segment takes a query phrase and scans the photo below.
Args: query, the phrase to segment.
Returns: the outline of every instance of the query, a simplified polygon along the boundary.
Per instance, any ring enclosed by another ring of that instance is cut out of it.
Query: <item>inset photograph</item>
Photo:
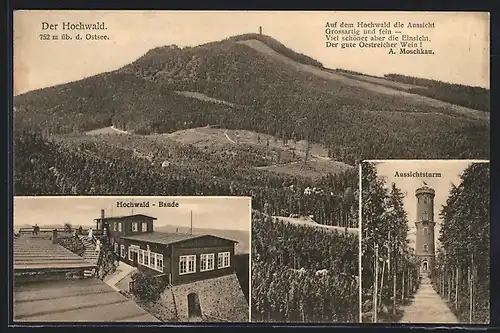
[[[279,323],[359,323],[359,195],[358,190],[359,170],[351,168],[348,172],[330,177],[322,182],[294,184],[288,186],[284,196],[270,197],[276,207],[265,205],[262,211],[254,210],[252,216],[252,303],[252,322]]]
[[[399,323],[403,324],[424,323],[432,324],[439,323],[489,323],[490,308],[490,247],[490,173],[488,161],[457,160],[387,160],[383,161],[363,161],[361,175],[361,240],[362,246],[361,299],[362,322],[367,323]]]
[[[251,199],[247,197],[14,197],[13,284],[13,308],[14,320],[20,322],[248,322],[250,318],[250,251]]]

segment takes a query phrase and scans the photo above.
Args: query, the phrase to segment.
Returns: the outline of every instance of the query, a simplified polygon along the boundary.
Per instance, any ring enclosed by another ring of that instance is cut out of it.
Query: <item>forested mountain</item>
[[[89,130],[113,125],[118,128],[140,134],[172,132],[177,130],[215,124],[228,129],[243,129],[272,135],[285,140],[307,140],[319,143],[328,148],[333,159],[352,164],[362,159],[373,158],[487,158],[489,154],[489,121],[441,107],[437,107],[393,93],[380,92],[309,73],[241,43],[246,38],[259,39],[275,50],[295,61],[320,68],[312,59],[287,49],[280,43],[267,36],[244,35],[195,47],[180,48],[172,46],[153,49],[137,60],[117,71],[101,74],[75,82],[26,93],[15,98],[15,125],[49,133],[65,133]],[[199,93],[228,103],[214,103],[179,94],[186,91]]]
[[[358,319],[358,281],[356,277],[358,244],[358,235],[328,232],[278,221],[271,225],[270,216],[311,216],[319,224],[349,228],[358,228],[358,169],[353,165],[363,159],[414,158],[489,158],[489,120],[483,117],[484,112],[465,111],[415,98],[408,98],[396,91],[371,83],[356,81],[330,72],[315,60],[291,50],[268,36],[244,35],[195,47],[180,48],[173,46],[155,48],[124,68],[70,83],[26,93],[15,97],[14,180],[14,195],[188,195],[251,196],[257,257],[253,257],[256,316],[258,320],[293,321],[352,322]],[[328,168],[312,177],[304,171],[314,163],[328,163],[334,160],[347,163],[334,172]],[[198,142],[178,140],[177,131],[183,130],[187,136],[196,136],[200,128],[220,128]],[[256,138],[256,142],[241,142],[229,136],[229,130],[238,130]],[[287,308],[283,297],[286,293],[292,300]],[[259,43],[267,47],[266,52],[258,51]]]

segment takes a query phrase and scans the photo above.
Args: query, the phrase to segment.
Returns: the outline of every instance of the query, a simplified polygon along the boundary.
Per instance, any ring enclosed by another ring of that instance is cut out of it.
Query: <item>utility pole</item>
[[[192,213],[192,209],[190,212],[190,235],[192,235],[193,231],[193,224]]]
[[[305,151],[304,165],[306,165],[309,157],[310,151],[310,141],[308,138],[307,142],[306,153]]]

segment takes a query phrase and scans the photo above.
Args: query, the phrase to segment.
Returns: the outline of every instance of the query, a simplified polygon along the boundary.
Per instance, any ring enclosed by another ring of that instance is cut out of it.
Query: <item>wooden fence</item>
[[[52,233],[55,229],[59,233],[68,233],[67,229],[63,228],[43,228],[39,227],[38,233]],[[33,228],[19,228],[19,234],[32,234],[33,232]],[[82,228],[81,230],[81,234],[88,234],[89,228]],[[93,229],[93,233],[94,235],[98,235],[102,234],[102,231]],[[76,228],[71,228],[71,233],[76,230],[78,234],[80,229]]]

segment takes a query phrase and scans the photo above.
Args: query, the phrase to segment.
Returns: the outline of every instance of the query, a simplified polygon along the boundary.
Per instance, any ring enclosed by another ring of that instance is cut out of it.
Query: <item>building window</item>
[[[138,230],[138,224],[139,223],[136,222],[132,223],[132,230],[133,232],[137,232]]]
[[[156,264],[157,270],[159,270],[163,272],[163,267],[164,269],[163,262],[163,254],[156,254]]]
[[[230,267],[230,253],[228,252],[221,252],[223,253],[218,253],[218,269]]]
[[[142,232],[147,232],[147,224],[148,223],[144,222],[142,224]]]
[[[163,254],[152,252],[145,250],[139,249],[138,252],[138,263],[151,269],[161,272],[163,272]]]
[[[121,253],[120,254],[122,258],[125,258],[126,257],[125,246],[126,245],[121,245],[120,248]]]
[[[142,265],[144,265],[144,250],[139,250],[138,259],[138,263]]]
[[[428,252],[428,245],[426,244],[424,244],[423,248],[424,252]]]
[[[190,255],[186,256],[180,256],[179,267],[179,275],[194,273],[196,272],[196,256],[194,255]]]
[[[151,252],[150,255],[150,267],[152,268],[156,268],[156,253]]]
[[[117,229],[117,224],[115,221],[113,224],[113,231],[115,231],[116,233]]]
[[[214,254],[201,254],[200,263],[200,272],[213,270],[214,268]]]
[[[133,254],[134,252],[137,253],[139,252],[139,247],[136,245],[130,245],[128,249],[128,259],[131,261],[133,261]]]
[[[122,232],[122,222],[119,222],[118,225],[118,232]]]
[[[116,241],[114,244],[114,251],[117,255],[118,253],[118,247],[119,245]]]

